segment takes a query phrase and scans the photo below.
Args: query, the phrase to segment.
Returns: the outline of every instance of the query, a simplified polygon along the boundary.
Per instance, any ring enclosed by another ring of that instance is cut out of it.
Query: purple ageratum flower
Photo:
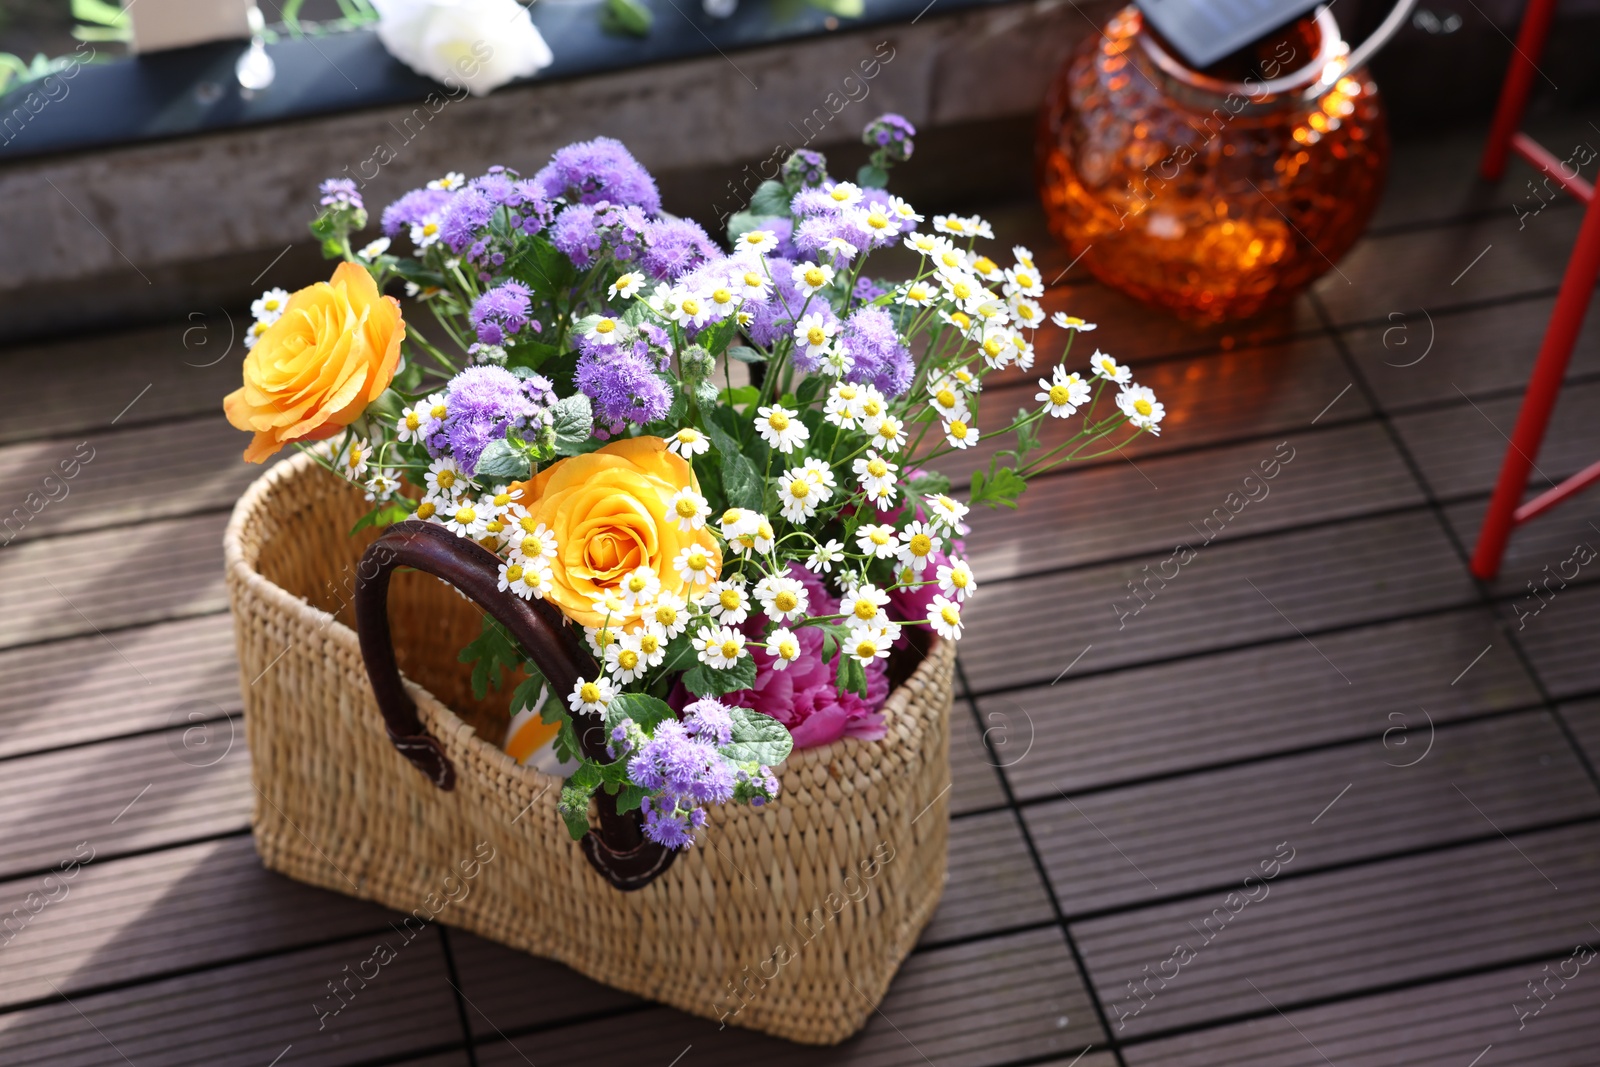
[[[822,251],[828,241],[834,238],[842,239],[860,252],[893,240],[892,236],[886,240],[880,239],[877,233],[850,221],[849,216],[842,215],[817,215],[803,219],[793,237],[794,243],[801,252],[809,257],[820,255],[831,258],[835,253]],[[845,261],[854,260],[854,256],[840,258]]]
[[[337,209],[364,210],[364,205],[354,180],[348,179],[331,178],[323,181],[318,188],[322,195],[319,202],[321,206]]]
[[[691,736],[716,746],[728,745],[731,741],[733,724],[729,708],[713,698],[705,698],[688,705],[684,710],[684,726]]]
[[[794,314],[808,303],[792,277],[793,261],[774,256],[768,262],[774,287],[766,303],[752,307],[752,321],[746,328],[747,335],[761,346],[769,348],[781,338],[790,334],[794,324]],[[817,312],[829,318],[833,314],[826,301],[814,298],[806,308],[806,313]],[[797,356],[797,363],[804,356],[801,351]],[[816,367],[800,366],[804,371]]]
[[[793,216],[804,219],[813,216],[830,216],[839,213],[839,204],[820,187],[802,189],[792,197],[790,207]]]
[[[827,179],[826,162],[822,154],[806,149],[801,149],[793,152],[784,163],[781,170],[781,180],[785,187],[792,192],[821,185]]]
[[[915,127],[901,115],[894,113],[885,113],[867,124],[863,130],[862,141],[883,151],[890,162],[902,162],[911,158],[914,147],[913,138],[916,133]]]
[[[449,191],[420,188],[407,193],[386,207],[382,215],[381,226],[385,235],[394,238],[414,224],[418,224],[439,212],[456,194]]]
[[[654,361],[633,351],[620,351],[590,342],[586,338],[579,341],[581,354],[575,370],[574,385],[591,400],[598,435],[603,437],[621,433],[629,422],[641,425],[664,417],[671,406],[671,391],[656,372]]]
[[[889,291],[888,287],[879,284],[872,279],[863,275],[857,279],[853,291],[853,298],[859,304],[866,304],[871,302]]]
[[[619,262],[629,262],[637,258],[647,241],[647,234],[651,223],[637,206],[601,202],[593,205],[583,204],[572,205],[561,211],[550,231],[551,242],[579,268],[588,268],[608,249]]]
[[[508,336],[517,334],[526,326],[531,316],[531,292],[528,287],[518,281],[509,281],[483,293],[472,306],[469,317],[480,343],[502,346]]]
[[[449,382],[446,402],[449,412],[439,432],[429,438],[430,445],[442,434],[451,453],[469,477],[473,474],[482,451],[493,441],[503,439],[510,430],[521,430],[548,417],[548,413],[533,401],[516,375],[500,367],[489,365],[467,367]]]
[[[459,256],[471,249],[481,255],[485,244],[479,240],[479,231],[489,223],[499,205],[480,189],[468,187],[453,197],[443,208],[440,221],[440,240]],[[476,261],[477,256],[469,254],[469,259]]]
[[[645,228],[642,266],[657,280],[673,280],[703,263],[719,257],[721,250],[700,225],[689,219],[663,218],[650,221]]]
[[[915,373],[915,365],[910,351],[901,343],[893,319],[885,309],[877,307],[861,307],[850,316],[841,335],[841,347],[855,362],[847,376],[853,383],[874,385],[887,397],[897,397],[909,388]]]
[[[596,204],[602,201],[633,205],[652,215],[660,211],[660,196],[655,181],[619,141],[608,137],[600,137],[591,141],[574,143],[557,151],[549,163],[535,175],[534,180],[548,198],[565,197],[570,204]]]

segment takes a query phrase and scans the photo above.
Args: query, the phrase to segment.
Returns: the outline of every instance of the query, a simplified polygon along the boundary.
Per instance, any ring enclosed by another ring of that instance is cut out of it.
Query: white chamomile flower
[[[413,244],[418,251],[422,250],[432,246],[438,242],[440,234],[441,222],[438,214],[428,216],[419,222],[411,224],[410,235]]]
[[[953,419],[945,421],[943,426],[947,440],[953,447],[965,449],[976,445],[980,436],[978,428],[964,419]]]
[[[874,660],[887,657],[891,650],[894,638],[891,630],[886,627],[860,625],[851,627],[843,643],[843,649],[847,655],[865,665],[870,665]]]
[[[924,216],[916,211],[910,203],[897,196],[890,196],[888,210],[896,218],[909,225],[923,221]]]
[[[835,257],[835,262],[842,260],[847,261],[854,258],[860,250],[857,246],[840,236],[831,236],[824,241],[819,251],[830,253]]]
[[[943,493],[927,496],[926,501],[932,521],[941,525],[952,532],[961,532],[960,526],[971,508]]]
[[[1019,245],[1012,248],[1012,255],[1017,265],[1030,271],[1037,271],[1032,252],[1024,246]]]
[[[755,554],[766,554],[772,551],[775,541],[775,534],[768,520],[764,517],[760,517],[754,532],[742,535],[729,542],[730,550],[741,555],[748,551]]]
[[[1020,265],[1004,271],[1006,282],[1003,290],[1008,297],[1019,294],[1026,297],[1039,297],[1044,293],[1044,286],[1038,274],[1030,268]]]
[[[556,538],[543,522],[539,522],[526,513],[516,514],[518,507],[510,514],[511,550],[513,557],[528,561],[546,561],[555,559],[558,551]]]
[[[585,337],[607,347],[615,346],[623,340],[625,331],[622,323],[617,319],[607,316],[602,316],[595,319],[588,328]]]
[[[709,515],[709,506],[704,496],[691,488],[685,487],[675,492],[668,502],[670,513],[673,517],[679,530],[687,532],[703,528]]]
[[[1034,362],[1035,352],[1033,344],[1021,330],[1013,332],[1012,339],[1013,346],[1016,350],[1014,357],[1019,368],[1024,371],[1030,370]]]
[[[592,680],[578,679],[568,698],[569,709],[576,714],[602,716],[616,694],[616,688],[610,680],[602,675]]]
[[[1020,325],[1029,329],[1036,329],[1044,324],[1044,314],[1042,309],[1036,301],[1020,295],[1013,295],[1009,302],[1013,318]]]
[[[935,235],[913,232],[903,238],[902,243],[905,247],[925,257],[934,255],[940,248],[943,239]]]
[[[1118,407],[1128,418],[1130,423],[1141,430],[1148,430],[1151,434],[1160,435],[1159,424],[1164,416],[1164,405],[1156,400],[1154,392],[1145,386],[1130,385],[1120,391],[1117,400]]]
[[[646,276],[640,272],[631,271],[622,273],[612,284],[608,289],[609,296],[620,299],[632,299],[640,293],[646,281]]]
[[[933,226],[936,231],[958,237],[967,238],[976,236],[969,227],[966,219],[956,215],[935,215],[933,219]]]
[[[785,627],[775,628],[768,636],[765,645],[765,650],[772,658],[771,669],[781,671],[799,657],[801,650],[799,642],[793,631]]]
[[[1067,373],[1063,366],[1058,365],[1053,368],[1051,379],[1038,379],[1040,392],[1036,393],[1035,400],[1044,403],[1049,414],[1054,417],[1065,418],[1075,414],[1078,407],[1088,402],[1091,391],[1087,382],[1076,372]]]
[[[940,310],[939,315],[940,320],[944,323],[955,328],[959,336],[965,339],[969,339],[982,328],[967,314],[959,310],[951,311]]]
[[[825,401],[824,414],[825,420],[843,429],[855,429],[858,413],[856,406],[863,387],[854,383],[840,381],[831,387]]]
[[[636,568],[625,575],[617,587],[622,598],[624,607],[630,612],[641,610],[651,602],[659,592],[661,587],[660,579],[654,569],[646,565]]]
[[[707,585],[716,578],[719,570],[717,559],[703,546],[696,544],[688,546],[681,550],[674,560],[674,569],[685,584],[692,588]]]
[[[986,282],[999,283],[1005,281],[1006,275],[995,261],[985,255],[974,255],[968,261],[968,269]]]
[[[794,324],[793,335],[798,346],[803,346],[806,357],[814,360],[821,356],[840,329],[837,320],[830,320],[820,313],[813,312],[803,316]]]
[[[354,438],[337,455],[334,462],[339,471],[350,481],[360,481],[367,471],[370,463],[371,451],[369,443],[362,438]]]
[[[968,302],[966,309],[978,320],[988,326],[1004,326],[1010,322],[1011,316],[1008,303],[992,297],[977,297]]]
[[[968,412],[965,390],[956,382],[947,376],[929,384],[930,404],[941,418],[965,417]]]
[[[893,557],[897,553],[899,546],[896,531],[891,524],[865,524],[857,529],[857,543],[862,553],[871,557],[882,559]]]
[[[1002,369],[1009,364],[1017,351],[1012,343],[1012,331],[1003,326],[984,328],[980,346],[985,364],[992,369]]]
[[[886,414],[877,420],[876,426],[872,431],[872,443],[878,448],[888,452],[898,451],[905,444],[907,437],[903,421],[892,415]]]
[[[400,416],[396,421],[397,439],[402,443],[420,443],[426,434],[426,430],[431,418],[423,411],[410,406],[403,408]]]
[[[704,608],[713,619],[730,626],[742,623],[749,616],[750,600],[743,578],[735,578],[714,582],[698,599],[699,605]]]
[[[876,387],[869,385],[864,385],[852,408],[853,414],[861,429],[870,434],[875,433],[881,420],[885,417],[888,410],[888,402]]]
[[[1055,326],[1071,331],[1080,332],[1091,332],[1097,328],[1096,324],[1090,323],[1079,317],[1068,315],[1064,312],[1056,312],[1051,315],[1050,320]]]
[[[866,455],[853,460],[852,468],[860,481],[862,488],[870,494],[885,486],[893,487],[898,466],[889,462],[870,448]]]
[[[424,434],[433,433],[448,415],[448,406],[444,394],[435,393],[427,397],[417,405],[417,411],[425,416],[423,427]]]
[[[849,208],[861,202],[864,198],[864,194],[861,188],[855,184],[847,181],[824,183],[823,189],[835,206],[839,209]]]
[[[439,503],[436,498],[424,497],[418,504],[412,516],[415,520],[439,523]]]
[[[661,592],[644,616],[648,625],[668,640],[676,637],[683,632],[689,621],[689,614],[686,599],[672,592]]]
[[[470,539],[476,539],[484,535],[488,519],[477,502],[469,496],[458,499],[453,508],[441,508],[441,515],[444,526],[452,532]]]
[[[912,521],[900,534],[900,541],[896,557],[902,566],[910,569],[920,575],[926,568],[932,554],[939,546],[939,535],[936,527],[921,521]]]
[[[244,336],[245,345],[247,350],[251,348],[267,330],[271,324],[257,319],[247,329]]]
[[[872,624],[889,621],[884,606],[889,603],[890,598],[887,592],[871,584],[864,584],[847,589],[840,603],[840,613],[849,620],[851,625]]]
[[[541,598],[548,589],[548,583],[552,577],[547,564],[540,560],[538,565],[526,560],[514,559],[500,562],[498,588],[503,591],[509,591],[524,599],[537,596]]]
[[[783,453],[789,453],[802,446],[809,438],[809,431],[796,412],[776,404],[760,407],[754,421],[758,434],[772,447]]]
[[[391,244],[390,238],[386,236],[381,236],[367,244],[357,251],[357,256],[370,263],[387,251]]]
[[[766,299],[771,283],[769,276],[759,264],[748,262],[736,267],[730,279],[747,302],[761,302]]]
[[[823,500],[829,499],[837,485],[836,477],[831,467],[826,461],[813,457],[803,461],[799,469],[806,474],[817,488],[822,491]]]
[[[901,286],[897,291],[896,302],[915,307],[928,307],[937,299],[938,291],[932,286],[922,281],[914,281]]]
[[[836,379],[842,378],[854,367],[855,361],[840,345],[836,345],[821,354],[822,362],[827,374]]]
[[[965,270],[947,271],[940,270],[939,279],[946,293],[951,300],[959,304],[965,305],[975,300],[982,302],[986,293],[980,280]]]
[[[960,605],[943,595],[935,595],[929,606],[927,614],[927,623],[943,638],[954,641],[961,639],[963,628]]]
[[[739,250],[746,250],[764,254],[775,249],[779,243],[774,231],[762,229],[748,231],[739,237],[736,243]]]
[[[802,468],[791,468],[777,479],[780,511],[784,518],[793,523],[800,524],[815,514],[822,500],[823,491]]]
[[[462,187],[466,184],[465,175],[459,172],[448,172],[444,177],[432,180],[427,183],[427,188],[431,190],[453,191]]]
[[[251,311],[256,321],[268,325],[277,321],[282,315],[288,303],[290,294],[282,288],[273,288],[264,291],[260,297],[251,304]]]
[[[893,484],[885,484],[872,489],[863,490],[867,500],[873,503],[879,511],[888,511],[895,505],[897,489]]]
[[[976,593],[976,581],[968,563],[961,559],[951,559],[949,563],[939,565],[936,571],[938,586],[942,593],[962,602]]]
[[[467,480],[455,460],[450,457],[440,457],[430,463],[425,478],[426,487],[430,495],[439,497],[452,498],[464,488]]]
[[[706,435],[692,427],[683,427],[668,439],[668,450],[687,459],[707,452],[711,445]]]
[[[981,380],[965,366],[954,369],[950,374],[950,378],[965,391],[971,394],[976,394],[981,391]]]
[[[694,642],[700,662],[714,669],[731,669],[745,653],[745,641],[742,635],[730,626],[705,627],[696,633]]]
[[[605,655],[605,667],[612,675],[618,683],[625,684],[643,676],[649,667],[646,658],[638,646],[638,638],[631,635],[624,635],[607,648]]]
[[[645,666],[650,669],[659,666],[665,657],[667,639],[659,628],[652,626],[647,626],[631,634],[625,635],[622,641],[639,653]]]
[[[817,264],[809,261],[792,267],[792,279],[806,297],[812,296],[829,284],[834,276],[834,269],[830,266]]]
[[[764,577],[757,585],[754,592],[765,614],[774,622],[783,623],[791,622],[806,615],[809,608],[809,596],[805,586],[797,579],[786,574]]]
[[[608,649],[618,642],[620,635],[609,626],[595,627],[585,625],[584,630],[586,642],[595,655],[603,660]],[[603,594],[598,595],[590,594],[596,610],[604,609],[607,616],[617,613],[620,608],[619,604],[603,605],[609,598]]]
[[[719,321],[725,319],[738,308],[741,298],[734,285],[730,283],[711,286],[705,294],[710,310],[710,317]]]
[[[677,314],[677,306],[678,294],[674,287],[664,282],[658,284],[647,299],[647,304],[658,316],[671,320]]]
[[[698,327],[703,326],[710,318],[712,309],[709,300],[700,294],[681,289],[676,292],[675,309],[669,316],[680,325]]]
[[[806,567],[810,570],[817,573],[831,572],[833,565],[844,560],[844,545],[836,539],[823,543],[819,542],[808,556],[805,563]]]
[[[391,498],[399,490],[401,483],[396,472],[392,470],[379,470],[372,474],[366,483],[366,500],[374,502]]]
[[[762,520],[762,516],[754,511],[742,508],[729,508],[718,518],[718,529],[726,541],[732,542],[742,537],[753,535],[757,531]]]
[[[1118,364],[1113,357],[1102,352],[1097,349],[1090,361],[1092,371],[1096,376],[1120,385],[1128,384],[1131,380],[1131,370],[1128,366]]]

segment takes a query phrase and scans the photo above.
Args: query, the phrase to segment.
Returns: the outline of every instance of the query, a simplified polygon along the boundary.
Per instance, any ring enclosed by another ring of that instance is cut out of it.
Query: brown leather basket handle
[[[500,559],[482,547],[435,524],[410,520],[393,525],[368,547],[358,567],[354,601],[359,643],[374,694],[393,745],[441,790],[454,790],[457,772],[438,741],[423,727],[414,702],[402,682],[394,650],[387,608],[390,577],[396,567],[409,567],[432,575],[454,586],[503,626],[543,674],[555,695],[570,692],[581,678],[598,670],[557,609],[542,601],[528,601],[498,589]],[[602,790],[596,794],[601,826],[598,835],[592,829],[580,842],[592,865],[617,889],[640,889],[668,868],[677,853],[643,837],[639,813],[617,813],[615,798]],[[604,728],[598,724],[579,733],[579,743],[586,758],[608,763]]]

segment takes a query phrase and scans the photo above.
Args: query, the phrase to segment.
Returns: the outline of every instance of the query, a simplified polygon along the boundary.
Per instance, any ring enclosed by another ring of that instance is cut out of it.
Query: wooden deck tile
[[[1600,588],[1589,586],[1564,590],[1517,634],[1540,679],[1551,693],[1557,698],[1600,691],[1600,659],[1596,656],[1595,635],[1600,632]],[[1508,628],[1515,630],[1521,621],[1515,611],[1513,601],[1498,606]]]
[[[1359,992],[1377,983],[1399,985],[1571,950],[1574,938],[1584,936],[1600,886],[1600,852],[1594,848],[1594,823],[1494,840],[1447,850],[1272,882],[1264,898],[1259,883],[1249,889],[1259,897],[1229,917],[1227,892],[1217,892],[1077,924],[1073,928],[1113,1027],[1129,1038],[1269,1010],[1262,994],[1283,1011],[1309,1000]],[[1310,815],[1285,812],[1280,830],[1259,840],[1256,861],[1271,860],[1280,843],[1296,850],[1288,870],[1303,859],[1315,861],[1311,837]],[[1163,989],[1154,978],[1143,1000],[1127,984],[1163,969],[1180,941],[1194,953]],[[1241,881],[1255,865],[1235,869]]]
[[[1005,768],[1013,789],[1023,799],[1056,796],[1058,786],[1068,793],[1213,764],[1251,759],[1303,747],[1366,738],[1379,745],[1388,730],[1389,762],[1405,762],[1421,752],[1429,732],[1423,706],[1436,725],[1473,714],[1535,705],[1538,692],[1508,647],[1489,608],[1476,608],[1317,636],[1316,646],[1350,675],[1352,687],[1330,678],[1326,662],[1307,642],[1296,639],[1193,659],[1079,678],[1069,675],[1059,683],[980,699],[985,714],[1004,714],[1025,727],[1013,729],[1032,749]],[[1452,680],[1488,648],[1488,652],[1452,685]]]
[[[1207,651],[1430,609],[1463,604],[1474,596],[1469,580],[1430,513],[1418,511],[1276,535],[1272,538],[1204,547],[1161,589],[1153,578],[1148,589],[1159,591],[1136,616],[1118,618],[1117,605],[1132,613],[1140,604],[1126,583],[1157,572],[1166,555],[1152,555],[1147,562],[1111,564],[982,587],[967,613],[968,632],[962,646],[963,663],[976,693],[1052,681],[1082,652],[1081,668],[1095,671]],[[1340,685],[1359,663],[1329,664],[1325,682]]]
[[[949,876],[941,903],[920,941],[924,944],[935,944],[1053,920],[1055,916],[1043,883],[1024,842],[1013,814],[1007,810],[954,819],[951,826]]]
[[[1600,767],[1600,699],[1591,699],[1561,705],[1560,710],[1575,734],[1584,752],[1592,766]]]
[[[1072,915],[1215,888],[1221,896],[1258,863],[1261,849],[1288,836],[1300,854],[1291,869],[1297,872],[1481,837],[1494,832],[1484,816],[1509,834],[1530,826],[1600,814],[1600,797],[1550,715],[1541,709],[1486,721],[1439,727],[1430,750],[1420,714],[1414,753],[1386,750],[1377,736],[1347,745],[1031,806],[1024,813],[1064,912]],[[1483,813],[1463,801],[1457,785]],[[1393,766],[1422,757],[1413,767]],[[1337,796],[1337,804],[1311,824]]]
[[[1600,492],[1586,492],[1516,528],[1507,545],[1498,577],[1488,584],[1493,595],[1522,603],[1526,612],[1534,611],[1553,594],[1560,596],[1564,585],[1583,585],[1600,579]],[[1466,500],[1444,507],[1444,512],[1467,554],[1473,552],[1488,504],[1487,495]],[[1581,544],[1598,555],[1587,564],[1580,562],[1589,554],[1578,550]],[[1537,594],[1527,587],[1530,581],[1541,587]],[[1549,593],[1541,584],[1550,579]],[[1600,458],[1600,444],[1595,454]]]
[[[645,1003],[632,995],[606,987],[556,962],[542,959],[460,930],[449,929],[447,935],[473,1035],[481,1039],[591,1016],[611,1014],[623,1009],[641,1006]]]
[[[950,753],[952,780],[949,804],[952,815],[996,807],[1006,802],[993,757],[990,753],[973,718],[971,705],[958,694],[951,713],[951,732]],[[985,718],[983,729],[987,731],[997,726],[1004,732],[1006,725]]]
[[[0,758],[52,747],[75,744],[182,723],[195,724],[224,718],[240,710],[238,673],[231,619],[227,614],[211,615],[117,632],[114,649],[95,633],[0,652]],[[121,657],[138,665],[142,680]]]

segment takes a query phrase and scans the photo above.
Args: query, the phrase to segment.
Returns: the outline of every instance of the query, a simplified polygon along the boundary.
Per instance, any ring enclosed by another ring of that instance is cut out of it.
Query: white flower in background
[[[399,489],[401,484],[397,472],[390,470],[381,470],[374,473],[366,484],[366,499],[373,502],[390,499]]]
[[[687,532],[703,528],[709,515],[709,505],[703,496],[691,488],[685,487],[675,492],[668,502],[672,514],[679,530]]]
[[[613,282],[608,291],[611,296],[623,299],[631,299],[638,295],[647,278],[640,272],[625,272]]]
[[[757,263],[749,262],[744,264],[743,269],[734,271],[730,280],[738,286],[747,302],[761,302],[766,299],[771,283],[766,270]]]
[[[716,578],[717,565],[708,552],[701,545],[691,545],[681,550],[674,560],[674,569],[681,579],[692,588],[698,586],[707,585]]]
[[[884,459],[876,452],[869,450],[866,456],[855,459],[852,465],[854,472],[860,480],[862,488],[871,496],[884,487],[892,488],[898,467]]]
[[[777,479],[780,511],[784,518],[793,523],[800,524],[815,514],[822,499],[823,490],[815,483],[809,473],[801,468],[791,468]]]
[[[1159,423],[1164,416],[1164,405],[1157,400],[1152,390],[1144,386],[1130,385],[1120,391],[1117,400],[1118,407],[1128,418],[1130,423],[1141,430],[1147,430],[1153,434],[1159,435]]]
[[[554,559],[558,551],[557,541],[554,535],[543,522],[537,522],[518,505],[514,505],[507,513],[508,525],[512,526],[511,550],[513,557],[536,562],[543,566],[549,566],[545,561]]]
[[[972,255],[968,260],[968,269],[986,282],[999,283],[1005,281],[1005,274],[997,263],[986,255]]]
[[[612,674],[619,683],[627,683],[643,676],[648,668],[646,658],[638,646],[636,637],[625,635],[606,649],[605,669]]]
[[[937,298],[937,292],[932,286],[920,281],[913,281],[902,286],[897,293],[896,302],[915,307],[927,307]]]
[[[595,655],[603,660],[607,650],[618,642],[618,634],[609,626],[600,627],[584,626],[585,640]],[[602,593],[590,593],[590,597],[596,610],[604,612],[609,617],[621,611],[620,599]]]
[[[841,381],[831,387],[825,403],[824,414],[825,420],[843,429],[855,429],[858,413],[856,408],[863,386]]]
[[[809,595],[803,583],[787,574],[765,576],[757,585],[754,592],[766,615],[775,622],[786,623],[806,615],[809,607]]]
[[[1012,343],[1012,332],[1004,326],[985,327],[980,345],[986,365],[992,369],[1002,369],[1010,363],[1016,352],[1015,347]]]
[[[947,440],[953,447],[963,449],[974,446],[979,441],[979,432],[977,427],[962,419],[955,419],[944,422],[944,428]]]
[[[1128,384],[1131,380],[1131,370],[1128,366],[1118,364],[1113,357],[1097,350],[1091,358],[1091,370],[1096,376],[1120,385]]]
[[[844,547],[842,543],[835,539],[824,543],[818,543],[808,557],[805,564],[808,569],[816,573],[831,572],[833,565],[844,560]]]
[[[425,479],[428,495],[433,497],[452,498],[464,488],[467,480],[454,459],[450,457],[440,457],[430,463]]]
[[[754,421],[758,434],[772,447],[783,453],[788,453],[803,445],[809,438],[809,429],[799,420],[798,413],[776,404],[759,408],[757,417]]]
[[[961,559],[952,559],[949,563],[938,566],[935,574],[941,593],[958,601],[963,601],[976,593],[976,581],[968,563]]]
[[[1028,248],[1019,245],[1012,248],[1013,257],[1019,266],[1030,271],[1037,271],[1032,252]]]
[[[263,292],[261,296],[251,304],[251,311],[256,321],[268,325],[277,321],[283,313],[289,300],[289,293],[281,288],[273,288]]]
[[[1062,365],[1056,365],[1053,370],[1051,379],[1039,379],[1039,391],[1035,397],[1036,401],[1044,403],[1049,414],[1054,417],[1063,418],[1073,415],[1078,407],[1088,402],[1091,392],[1088,383],[1075,372],[1068,373]]]
[[[801,288],[805,296],[810,297],[828,285],[834,277],[834,269],[830,266],[817,264],[812,261],[796,265],[792,269],[792,278],[795,284]]]
[[[859,251],[858,247],[840,236],[833,236],[826,239],[819,250],[833,254],[836,262],[841,259],[847,261],[853,258]]]
[[[857,544],[863,554],[879,559],[890,558],[896,554],[899,548],[895,528],[889,524],[865,524],[857,530]]]
[[[1013,316],[1019,325],[1029,329],[1038,329],[1045,321],[1043,310],[1037,302],[1019,295],[1013,295],[1009,302]]]
[[[743,578],[734,578],[713,583],[698,599],[698,604],[707,610],[711,617],[724,625],[733,626],[744,622],[749,615],[750,601]]]
[[[247,330],[244,337],[245,345],[247,350],[253,347],[262,334],[264,334],[271,324],[256,319]]]
[[[762,229],[747,231],[737,241],[738,249],[753,251],[763,254],[777,247],[778,241],[774,231]]]
[[[851,628],[843,644],[844,652],[864,665],[870,665],[875,659],[888,657],[895,638],[894,631],[887,627],[879,626],[862,626],[858,625]]]
[[[515,0],[372,0],[380,16],[376,32],[384,47],[397,59],[420,74],[453,87],[463,85],[475,96],[483,96],[513,79],[530,76],[550,64],[554,56],[526,10]]]
[[[451,171],[447,173],[444,177],[431,180],[427,183],[427,189],[441,191],[454,191],[467,185],[464,173]]]
[[[926,257],[933,255],[941,248],[944,239],[935,235],[912,232],[902,239],[902,243],[905,247]]]
[[[944,494],[935,494],[927,497],[926,501],[932,522],[941,524],[953,532],[962,532],[960,528],[963,520],[970,510],[968,506]]]
[[[335,465],[344,476],[351,481],[360,481],[367,471],[371,455],[371,448],[366,440],[356,438],[351,440],[345,448],[340,451],[335,460]]]
[[[964,417],[967,413],[967,405],[964,388],[950,378],[942,378],[929,385],[930,404],[941,418]]]
[[[648,566],[641,566],[627,573],[618,587],[625,607],[630,610],[641,610],[653,600],[662,587],[659,578],[654,569]]]
[[[821,499],[825,501],[830,498],[837,485],[836,477],[831,467],[826,461],[814,457],[804,460],[798,470],[804,473],[819,491]]]
[[[900,197],[891,195],[889,202],[889,211],[897,218],[908,224],[913,224],[923,221],[924,216],[916,212],[912,205]]]
[[[745,651],[744,636],[730,626],[702,628],[697,634],[694,642],[700,661],[713,669],[728,669],[734,667]]]
[[[760,514],[752,510],[741,508],[730,508],[724,512],[717,522],[719,530],[725,540],[731,542],[743,537],[753,536],[759,528],[762,518]]]
[[[607,707],[616,694],[616,690],[612,682],[603,675],[592,680],[578,679],[568,699],[569,708],[573,713],[593,715],[603,715]]]
[[[950,376],[961,388],[970,393],[975,394],[981,390],[981,382],[967,367],[963,366],[952,371]]]
[[[618,320],[605,315],[595,319],[585,335],[589,339],[608,347],[614,346],[624,339],[624,325]]]
[[[1016,351],[1015,356],[1018,367],[1024,371],[1030,370],[1033,365],[1035,356],[1034,346],[1021,331],[1013,331],[1012,342]]]
[[[523,598],[544,599],[554,586],[553,572],[547,563],[540,566],[529,566],[525,564],[521,584],[511,590]]]
[[[951,640],[959,640],[962,635],[962,622],[960,605],[942,595],[936,595],[931,601],[927,614],[927,622],[941,637]]]
[[[391,240],[386,236],[378,238],[364,246],[357,253],[360,258],[370,262],[385,253],[391,245]]]
[[[1019,294],[1026,297],[1038,297],[1043,295],[1044,287],[1040,278],[1031,268],[1019,264],[1018,266],[1005,271],[1004,276],[1006,281],[1002,291],[1009,297]]]
[[[704,434],[691,427],[684,427],[668,439],[668,450],[687,459],[706,452],[710,447],[710,443]]]
[[[805,355],[814,361],[825,352],[839,328],[837,321],[827,321],[821,313],[814,312],[802,316],[793,328],[793,334],[797,343],[804,346]]]
[[[903,422],[895,416],[886,414],[877,420],[876,427],[872,430],[873,444],[887,452],[897,451],[905,444],[907,437]]]
[[[651,668],[658,666],[664,660],[667,640],[658,628],[648,627],[623,637],[621,641],[623,645],[639,652],[646,667]]]
[[[850,208],[864,200],[864,194],[860,187],[853,183],[846,181],[824,183],[823,188],[834,204],[840,209]]]
[[[771,669],[776,670],[783,670],[799,656],[801,650],[798,640],[791,629],[780,627],[773,630],[767,639],[765,649],[772,658]]]

